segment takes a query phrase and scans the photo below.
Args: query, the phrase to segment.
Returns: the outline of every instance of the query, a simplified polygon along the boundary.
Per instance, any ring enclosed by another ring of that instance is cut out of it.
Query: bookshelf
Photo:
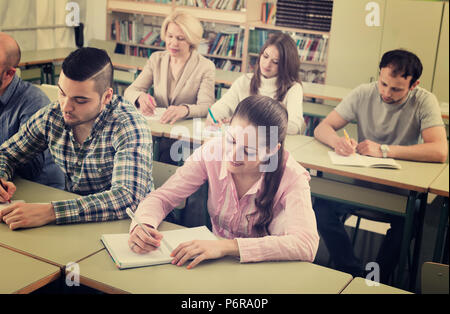
[[[152,53],[164,49],[164,44],[158,37],[163,19],[175,10],[180,9],[196,17],[202,22],[204,29],[204,40],[199,47],[199,52],[214,62],[217,68],[228,71],[243,72],[251,71],[265,39],[272,34],[278,32],[288,32],[298,44],[302,79],[324,84],[327,64],[329,31],[302,28],[277,26],[275,17],[276,7],[272,9],[276,1],[272,0],[138,0],[107,0],[107,39],[117,41],[116,52],[131,55],[147,57]]]

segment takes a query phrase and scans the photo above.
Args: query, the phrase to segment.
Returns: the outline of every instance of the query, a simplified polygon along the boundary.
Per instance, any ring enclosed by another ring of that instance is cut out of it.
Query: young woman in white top
[[[237,106],[242,100],[251,95],[261,95],[270,97],[279,101],[284,105],[288,112],[289,117],[288,126],[288,134],[294,134],[303,133],[305,128],[304,124],[302,103],[303,101],[303,90],[299,74],[300,63],[297,48],[294,41],[289,35],[282,33],[277,33],[268,38],[261,50],[253,74],[249,73],[242,76],[235,81],[227,92],[210,108],[216,120],[220,122],[225,122],[231,117]],[[208,114],[207,124],[211,125],[214,123],[211,117]]]

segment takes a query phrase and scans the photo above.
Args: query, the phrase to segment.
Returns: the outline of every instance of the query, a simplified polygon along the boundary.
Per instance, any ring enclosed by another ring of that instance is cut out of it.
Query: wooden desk
[[[328,155],[329,147],[315,140],[291,153],[293,157],[306,168],[312,169],[326,173],[343,177],[352,180],[343,183],[323,178],[314,178],[311,182],[311,190],[314,195],[350,203],[354,205],[377,210],[385,211],[405,217],[405,226],[399,262],[399,269],[405,269],[408,247],[413,231],[414,213],[416,200],[420,198],[422,216],[426,207],[426,198],[429,187],[433,181],[441,172],[445,166],[444,164],[411,162],[407,161],[397,161],[402,166],[402,170],[381,169],[333,165]],[[411,286],[415,284],[414,269],[418,267],[418,258],[414,260],[411,282]],[[397,284],[402,285],[402,273],[401,270],[398,274]],[[418,255],[420,248],[420,243],[415,248],[414,256]],[[389,189],[388,191],[379,191],[383,186]],[[382,186],[371,187],[370,184],[377,184]],[[354,182],[356,178],[365,182]],[[369,187],[364,187],[363,183],[369,183]],[[419,240],[422,235],[418,235]]]
[[[447,164],[440,174],[430,185],[429,192],[438,195],[445,197],[441,210],[437,232],[434,252],[433,255],[433,262],[441,262],[442,254],[442,250],[445,234],[445,228],[448,223],[449,207],[449,165]]]
[[[39,228],[23,229],[15,231],[11,231],[6,224],[0,224],[0,246],[21,253],[62,268],[71,262],[77,262],[90,255],[103,249],[103,245],[98,240],[103,233],[115,233],[121,225],[120,221],[112,222],[90,223],[65,225],[47,225]],[[55,200],[61,200],[77,198],[77,195],[21,179],[14,181],[18,189],[13,199],[20,200],[24,200],[28,202],[49,202]]]
[[[23,294],[30,293],[56,280],[60,277],[60,269],[54,266],[21,254],[12,251],[4,248],[0,247],[0,294]]]
[[[27,51],[23,51],[21,56],[21,60],[19,66],[41,65],[47,63],[60,62],[64,60],[70,53],[77,48],[56,48],[54,49],[48,49]]]
[[[411,292],[403,290],[382,284],[379,284],[379,286],[371,286],[367,285],[365,279],[359,277],[353,279],[350,283],[342,292],[342,294],[412,294]]]
[[[317,98],[327,100],[336,101],[340,101],[352,90],[350,89],[341,87],[319,84],[306,82],[302,82],[304,91],[304,97]],[[216,72],[216,84],[221,84],[225,86],[231,86],[234,81],[241,76],[245,74],[241,72],[234,72],[217,69]]]
[[[104,292],[111,293],[204,294],[251,294],[304,293],[321,293],[338,294],[352,279],[351,275],[313,264],[304,262],[266,262],[241,264],[237,259],[229,257],[216,260],[204,261],[191,270],[187,270],[186,266],[180,267],[170,264],[131,269],[119,270],[105,249],[80,262],[81,275],[80,280],[82,284]],[[159,229],[166,230],[181,227],[163,221]],[[128,232],[129,225],[124,225],[122,233]]]

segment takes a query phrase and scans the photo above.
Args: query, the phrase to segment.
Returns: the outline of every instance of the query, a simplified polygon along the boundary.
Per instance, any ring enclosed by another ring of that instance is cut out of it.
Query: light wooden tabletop
[[[377,286],[375,282],[369,282],[369,284],[366,283],[366,279],[358,277],[353,279],[350,283],[342,292],[342,294],[412,294],[411,292],[403,290],[393,287],[379,283]]]
[[[304,262],[267,262],[242,264],[235,258],[225,258],[203,262],[191,270],[187,270],[186,266],[180,267],[170,264],[123,270],[119,270],[105,249],[79,263],[81,274],[80,280],[82,284],[107,293],[157,293],[170,294],[174,293],[205,294],[222,294],[237,293],[241,294],[284,293],[322,293],[335,294],[340,293],[353,277],[351,275],[310,263]],[[163,221],[159,229],[167,230],[181,227]],[[128,232],[128,226],[123,226],[122,233]]]
[[[440,195],[445,197],[449,197],[449,165],[447,164],[438,177],[431,183],[429,191],[434,194]]]
[[[412,191],[423,192],[428,192],[428,188],[433,181],[442,171],[446,164],[434,163],[414,162],[400,160],[396,161],[403,167],[399,170],[389,169],[358,167],[333,165],[329,157],[328,152],[332,149],[316,140],[314,140],[309,143],[293,151],[292,154],[296,161],[301,163],[304,167],[350,178],[362,180],[370,182]]]
[[[147,120],[147,122],[151,130],[153,136],[170,138],[173,139],[181,139],[190,142],[200,144],[204,142],[206,138],[202,137],[202,131],[205,125],[204,123],[206,119],[190,119],[178,121],[172,125],[168,124],[163,124],[157,121]],[[312,137],[301,135],[287,135],[285,141],[285,148],[289,151],[293,151],[298,148],[304,146],[315,139]]]
[[[23,51],[21,55],[21,60],[19,66],[33,65],[63,61],[70,53],[77,48],[55,48],[53,49],[47,49],[37,50]]]
[[[114,233],[124,225],[129,224],[129,220],[123,221],[61,225],[48,225],[37,228],[23,229],[15,231],[11,231],[6,224],[0,224],[0,245],[7,248],[52,264],[60,267],[64,267],[71,262],[76,262],[104,248],[99,239],[103,233]],[[15,180],[17,191],[13,199],[18,200],[24,200],[29,203],[34,202],[42,203],[57,200],[61,200],[77,198],[77,195],[35,183],[25,180]]]
[[[60,269],[57,267],[7,249],[0,247],[0,294],[21,294],[30,293],[55,280],[60,277]]]

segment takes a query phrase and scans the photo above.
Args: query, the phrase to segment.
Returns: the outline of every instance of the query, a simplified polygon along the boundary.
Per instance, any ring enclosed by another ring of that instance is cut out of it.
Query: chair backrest
[[[153,171],[152,171],[155,189],[160,187],[161,186],[174,174],[178,167],[178,166],[173,165],[157,161],[152,161],[153,163]]]
[[[106,50],[108,54],[110,54],[114,53],[116,47],[116,43],[115,41],[103,40],[95,39],[91,39],[88,44],[89,47],[92,47]]]
[[[156,189],[162,186],[176,171],[178,167],[178,166],[173,165],[157,161],[152,161],[153,165],[152,173],[154,185],[155,189]],[[184,203],[178,205],[175,209],[182,209],[186,206],[186,201],[182,202]]]
[[[449,265],[442,264],[430,262],[425,262],[422,267],[421,282],[421,288],[422,294],[449,294]]]
[[[56,101],[58,98],[58,87],[54,85],[42,84],[43,85],[38,85],[38,86],[47,96],[50,100],[52,102]]]

